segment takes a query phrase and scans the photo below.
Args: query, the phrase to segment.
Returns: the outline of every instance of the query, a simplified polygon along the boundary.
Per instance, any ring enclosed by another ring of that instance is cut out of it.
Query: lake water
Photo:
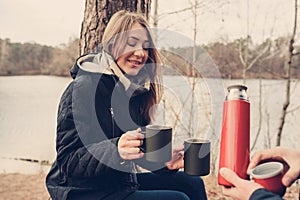
[[[34,159],[37,160],[53,160],[55,157],[55,137],[56,117],[57,107],[60,96],[67,85],[70,81],[70,79],[57,77],[43,76],[14,76],[12,77],[0,77],[0,159],[0,172],[10,172],[35,173],[41,169],[40,164],[23,161],[16,161],[12,159],[17,158]]]
[[[49,165],[42,165],[38,162],[47,161],[52,162],[55,158],[55,140],[56,118],[57,109],[60,97],[65,88],[72,79],[67,78],[48,76],[13,76],[11,77],[0,77],[0,172],[39,173],[37,172],[49,170]],[[163,102],[159,107],[159,111],[157,121],[169,124],[175,127],[175,132],[177,136],[175,143],[181,143],[183,139],[188,137],[191,132],[196,136],[201,137],[206,137],[214,140],[217,146],[219,136],[222,113],[222,104],[225,93],[225,86],[234,83],[240,83],[243,81],[237,80],[227,80],[221,81],[207,80],[205,81],[201,80],[197,82],[196,92],[195,106],[191,107],[191,98],[189,98],[189,91],[188,80],[181,77],[165,77],[165,97]],[[262,121],[261,132],[258,143],[254,149],[260,149],[275,145],[276,135],[281,113],[281,108],[285,98],[285,81],[281,80],[263,80],[262,111]],[[284,128],[282,139],[282,146],[295,148],[299,148],[300,138],[300,88],[299,81],[293,81],[291,89],[292,93],[291,98],[291,104]],[[251,134],[252,142],[258,128],[259,115],[258,108],[259,96],[258,92],[259,80],[247,80],[249,98],[251,102]],[[223,89],[218,93],[210,91],[217,85]],[[29,162],[23,159],[31,159],[35,162]],[[194,114],[191,119],[190,113]],[[218,99],[218,101],[211,100]]]

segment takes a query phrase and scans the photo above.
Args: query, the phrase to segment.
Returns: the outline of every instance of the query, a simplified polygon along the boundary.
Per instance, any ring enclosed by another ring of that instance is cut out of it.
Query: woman
[[[161,75],[159,70],[160,64],[158,52],[154,47],[148,24],[144,18],[140,15],[124,11],[118,11],[111,19],[104,33],[102,43],[103,47],[98,54],[89,54],[79,58],[71,71],[71,75],[74,79],[63,93],[58,111],[57,138],[56,148],[57,152],[57,157],[46,179],[46,184],[52,199],[123,199],[130,200],[139,199],[148,200],[171,199],[191,200],[207,199],[202,178],[188,176],[177,170],[183,167],[183,158],[178,156],[179,149],[173,151],[173,159],[167,163],[152,163],[145,161],[144,154],[139,148],[142,144],[144,137],[140,129],[150,123],[153,117],[155,104],[159,102],[161,95]],[[137,164],[153,172],[147,173],[138,173]]]

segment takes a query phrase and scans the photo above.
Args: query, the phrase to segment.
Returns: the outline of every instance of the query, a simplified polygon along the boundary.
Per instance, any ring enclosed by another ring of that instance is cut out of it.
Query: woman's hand
[[[184,156],[183,145],[182,147],[174,148],[173,150],[172,157],[171,161],[167,162],[166,165],[169,170],[171,170],[180,169],[184,167],[184,159],[183,161]]]
[[[138,129],[126,132],[120,138],[118,144],[118,151],[120,155],[121,158],[125,160],[131,160],[138,159],[144,156],[144,154],[140,149],[139,147],[143,144],[144,135],[141,133],[141,129],[139,127]]]

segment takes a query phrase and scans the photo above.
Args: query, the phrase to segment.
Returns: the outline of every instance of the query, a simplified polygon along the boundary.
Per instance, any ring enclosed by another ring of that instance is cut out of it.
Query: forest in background
[[[67,44],[62,44],[58,47],[54,47],[45,45],[41,45],[36,43],[15,43],[10,41],[10,39],[0,39],[0,75],[46,75],[65,76],[69,76],[69,71],[78,56],[78,45],[79,39],[75,38],[76,39],[70,39]]]
[[[254,44],[250,37],[235,40],[231,42],[217,42],[196,47],[196,58],[201,53],[203,49],[209,54],[219,69],[222,78],[233,79],[242,78],[243,64],[242,56],[247,48],[247,55],[249,60],[248,67],[246,74],[246,78],[284,79],[285,78],[286,64],[288,60],[289,37],[282,37],[274,39],[268,39],[260,44]],[[15,43],[10,41],[10,39],[0,39],[0,75],[4,76],[11,75],[44,75],[69,76],[69,71],[79,54],[78,44],[80,39],[72,37],[67,44],[63,44],[57,47],[42,45],[35,43]],[[167,49],[160,50],[165,64],[188,76],[192,76],[192,65],[186,61],[192,59],[193,51],[193,47],[175,47]],[[300,54],[293,57],[291,78],[300,78]],[[166,70],[164,74],[169,75],[173,75],[171,71]],[[299,53],[300,47],[295,45],[295,51]],[[208,74],[209,77],[216,77],[216,74]],[[201,76],[201,74],[196,74],[196,76]]]

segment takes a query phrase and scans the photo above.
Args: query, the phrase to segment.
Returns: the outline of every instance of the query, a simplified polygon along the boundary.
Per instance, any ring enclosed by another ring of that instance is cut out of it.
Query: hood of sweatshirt
[[[123,72],[118,66],[114,60],[109,54],[104,51],[100,53],[93,53],[85,55],[79,57],[74,65],[70,71],[72,78],[75,79],[77,75],[79,70],[81,70],[92,73],[98,73],[99,75],[103,74],[112,75],[118,77],[118,84],[122,84],[124,86],[126,94],[129,96],[134,96],[150,91],[150,79],[145,70],[141,69],[140,73],[135,76],[127,76]]]

